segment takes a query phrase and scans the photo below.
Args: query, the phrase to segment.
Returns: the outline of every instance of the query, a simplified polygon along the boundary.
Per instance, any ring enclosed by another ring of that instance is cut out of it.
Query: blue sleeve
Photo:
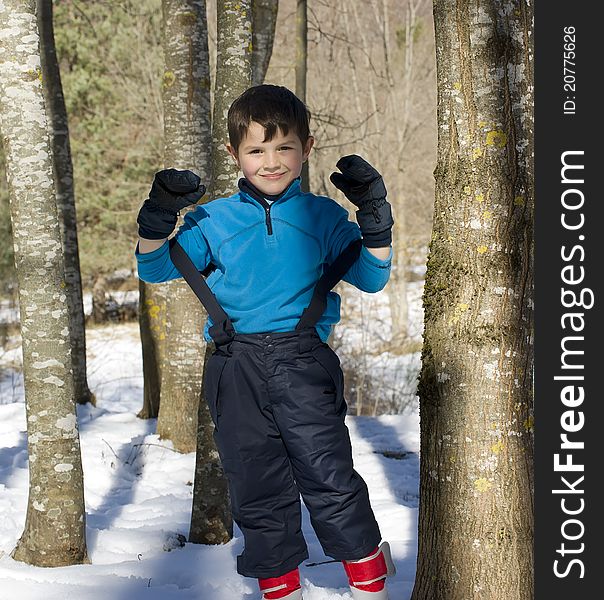
[[[198,221],[208,215],[202,207],[198,208],[185,214],[183,224],[179,229],[175,237],[196,266],[199,271],[204,271],[211,259],[210,249]],[[137,242],[135,253],[137,261],[139,279],[149,283],[160,283],[181,277],[180,273],[173,263],[169,254],[169,244],[165,243],[159,248],[151,252],[140,254]]]
[[[360,256],[342,279],[363,291],[371,293],[381,291],[389,280],[391,269],[391,263],[393,252],[391,247],[388,259],[382,260],[370,253],[366,247],[362,246]],[[348,220],[348,212],[342,208],[342,213],[338,220],[331,236],[326,262],[330,265],[344,249],[353,241],[362,237],[359,226],[355,223]]]

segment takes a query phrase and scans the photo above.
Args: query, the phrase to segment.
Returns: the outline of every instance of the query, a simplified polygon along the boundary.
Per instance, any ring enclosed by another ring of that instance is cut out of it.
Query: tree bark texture
[[[86,562],[85,519],[82,471],[70,345],[69,306],[53,174],[52,148],[41,80],[42,76],[35,0],[4,0],[0,5],[0,128],[6,156],[16,272],[18,280],[30,476],[28,506],[24,531],[12,555],[15,559],[39,566],[59,566]]]
[[[139,324],[142,349],[143,364],[144,394],[143,408],[139,413],[140,418],[158,418],[161,399],[161,372],[166,346],[166,320],[167,300],[170,288],[169,283],[157,284],[151,284],[141,281],[139,287]]]
[[[419,387],[421,426],[420,504],[418,564],[412,600],[528,600],[533,598],[533,435],[532,431],[533,317],[533,62],[532,6],[523,1],[465,0],[434,0],[437,59],[438,97],[438,148],[434,226],[424,291],[425,331]]]
[[[152,286],[139,279],[139,327],[143,358],[143,379],[144,383],[143,398],[143,407],[137,416],[142,419],[157,418],[159,413],[161,382],[161,362],[158,357],[159,327],[154,332],[155,323],[160,319],[166,319],[162,314],[162,307],[147,296]]]
[[[296,95],[302,102],[306,103],[307,75],[308,48],[307,39],[308,30],[307,7],[307,0],[297,0],[296,7],[296,51],[295,74],[296,81],[295,90]],[[301,190],[305,192],[309,192],[309,159],[303,165],[301,175]]]
[[[238,169],[225,147],[228,140],[227,115],[231,103],[251,85],[252,43],[251,18],[251,0],[217,0],[217,48],[216,79],[214,89],[214,97],[212,135],[212,178],[209,195],[212,199],[231,195],[236,189]]]
[[[233,523],[229,500],[228,486],[213,437],[214,426],[206,402],[201,400],[199,407],[196,462],[192,515],[189,536],[189,541],[204,544],[217,544],[226,543],[233,537]],[[204,368],[214,349],[213,344],[207,344]]]
[[[163,14],[163,40],[165,68],[162,90],[164,117],[164,163],[167,168],[188,169],[195,171],[207,185],[211,153],[210,87],[206,11],[205,0],[164,0],[162,4]],[[160,371],[162,379],[157,432],[162,439],[170,439],[180,452],[193,452],[196,448],[198,406],[200,396],[205,346],[203,327],[207,315],[197,298],[182,278],[161,285],[166,288],[165,338],[159,341],[165,345]]]
[[[228,139],[227,118],[228,109],[233,100],[249,87],[251,79],[251,11],[250,0],[243,2],[232,2],[228,0],[220,0],[217,7],[217,59],[212,132],[212,175],[210,189],[211,199],[231,194],[236,188],[237,169],[227,152],[225,144]],[[196,465],[192,516],[189,538],[192,542],[211,544],[225,543],[232,538],[233,530],[227,484],[213,438],[213,426],[206,402],[199,402]],[[206,347],[206,361],[212,351],[212,344]]]
[[[252,0],[251,8],[252,12],[252,86],[263,84],[272,54],[278,11],[278,0]]]
[[[52,0],[37,0],[37,14],[40,37],[42,80],[47,112],[52,128],[51,138],[56,196],[62,240],[66,280],[67,286],[66,292],[70,311],[70,344],[76,399],[79,404],[95,403],[95,398],[88,386],[86,372],[86,337],[79,255],[73,171],[67,115],[55,45],[54,37]]]

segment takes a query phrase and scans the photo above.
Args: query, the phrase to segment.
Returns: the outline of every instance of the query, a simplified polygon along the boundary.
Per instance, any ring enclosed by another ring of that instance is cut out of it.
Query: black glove
[[[394,223],[392,216],[391,206],[386,199],[386,189],[382,177],[378,171],[357,154],[341,157],[336,166],[342,173],[333,172],[330,177],[331,182],[354,204],[360,209],[356,213],[356,217],[363,236],[363,244],[367,247],[385,247],[390,245],[392,240],[391,229]]]
[[[201,179],[196,174],[189,170],[166,169],[156,173],[148,198],[140,209],[137,221],[139,225],[139,236],[146,239],[161,239],[166,238],[172,233],[177,222],[177,217],[181,209],[197,202],[203,197],[206,189],[201,183]]]

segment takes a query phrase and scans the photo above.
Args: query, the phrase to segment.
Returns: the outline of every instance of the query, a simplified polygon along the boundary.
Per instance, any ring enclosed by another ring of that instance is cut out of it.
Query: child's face
[[[269,195],[278,194],[285,190],[294,179],[300,176],[303,164],[307,159],[314,142],[310,136],[304,148],[296,132],[290,131],[285,137],[280,129],[272,140],[264,142],[265,130],[263,126],[252,121],[249,126],[246,135],[241,142],[236,152],[230,144],[226,148],[234,158],[246,179],[262,192]]]

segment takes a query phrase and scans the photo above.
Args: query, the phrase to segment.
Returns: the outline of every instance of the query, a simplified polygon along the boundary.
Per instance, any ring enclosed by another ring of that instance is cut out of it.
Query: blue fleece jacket
[[[362,237],[357,224],[348,220],[348,212],[331,198],[300,192],[300,180],[295,180],[278,200],[264,206],[250,194],[242,190],[229,197],[213,200],[187,213],[176,235],[178,241],[201,272],[211,261],[217,268],[207,279],[207,283],[222,307],[229,316],[237,333],[285,332],[294,330],[304,309],[310,302],[314,287],[323,272],[352,241]],[[390,274],[392,251],[385,261],[374,256],[363,246],[360,255],[343,279],[365,292],[377,292],[386,285]],[[181,277],[170,258],[168,242],[151,253],[140,254],[137,246],[135,251],[139,277],[146,282],[157,283]],[[315,327],[322,340],[327,341],[332,325],[340,321],[340,297],[336,292],[329,292],[326,310]],[[212,341],[208,331],[212,323],[209,317],[203,330],[206,341]]]

